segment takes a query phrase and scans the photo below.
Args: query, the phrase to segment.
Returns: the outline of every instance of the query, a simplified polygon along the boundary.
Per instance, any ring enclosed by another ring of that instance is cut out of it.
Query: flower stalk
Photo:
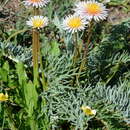
[[[76,32],[73,34],[74,38],[74,55],[73,60],[74,66],[76,62],[78,57],[79,57],[80,53],[79,53],[78,40],[78,33]]]
[[[39,70],[38,72],[39,68],[38,63],[39,59],[40,49],[40,40],[39,42],[40,37],[39,30],[37,28],[33,28],[32,31],[32,47],[33,61],[33,72],[34,78],[33,76],[34,80],[34,85],[37,86],[38,86],[39,82],[38,84],[39,74]],[[39,9],[38,9],[34,7],[34,11],[33,9],[34,13],[33,11],[34,15],[38,15],[39,13]]]
[[[34,85],[38,86],[36,85],[38,85],[38,80],[39,76],[38,71],[38,64],[39,50],[39,33],[37,29],[33,29],[32,32],[32,47],[33,61],[33,67],[34,81]]]
[[[87,44],[86,42],[85,47],[83,55],[83,60],[82,60],[80,65],[79,72],[76,79],[77,79],[77,82],[80,76],[80,74],[84,68],[85,64],[86,62],[87,64],[88,58],[88,54],[90,42],[92,34],[93,22],[91,21],[89,25],[88,31],[88,35]]]

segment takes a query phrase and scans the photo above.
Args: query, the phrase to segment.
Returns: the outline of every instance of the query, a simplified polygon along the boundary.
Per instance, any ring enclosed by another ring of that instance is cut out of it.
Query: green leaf
[[[4,68],[8,73],[9,71],[9,65],[8,61],[6,61],[3,66],[3,70]]]
[[[52,47],[50,51],[50,52],[52,55],[53,56],[59,56],[60,55],[60,51],[58,43],[55,41],[54,40],[51,44],[51,48]]]
[[[9,68],[9,66],[8,61],[6,61],[2,67],[1,69],[0,67],[0,79],[4,81],[5,82],[9,81],[8,80]]]
[[[31,117],[33,113],[33,110],[37,108],[37,104],[38,96],[36,89],[32,82],[30,80],[29,84],[28,82],[24,88],[25,97],[26,103],[27,106],[29,111],[28,110],[29,117]]]
[[[36,89],[31,81],[28,82],[28,78],[25,69],[24,71],[24,66],[23,64],[19,62],[16,66],[19,80],[19,84],[20,84],[23,90],[24,91],[22,91],[25,98],[26,105],[27,107],[27,111],[29,115],[29,117],[32,116],[33,113],[37,106],[37,102],[38,96]]]
[[[5,82],[7,82],[8,77],[8,73],[5,69],[1,68],[0,69],[0,80],[1,80]]]
[[[23,63],[19,62],[20,63],[16,64],[16,68],[18,76],[19,82],[20,85],[23,86],[25,85],[27,81],[27,77],[26,72],[25,72]]]

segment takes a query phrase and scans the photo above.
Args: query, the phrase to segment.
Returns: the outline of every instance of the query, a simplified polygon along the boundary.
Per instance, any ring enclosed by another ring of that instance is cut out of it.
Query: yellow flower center
[[[42,0],[31,0],[29,1],[35,3],[36,2],[40,2]]]
[[[82,26],[82,22],[80,18],[78,17],[73,17],[75,18],[71,18],[68,23],[68,26],[71,28],[77,28],[81,26]]]
[[[86,12],[91,15],[95,15],[100,13],[101,11],[101,7],[96,3],[88,3],[90,4],[86,4]]]
[[[43,20],[39,19],[33,19],[32,23],[33,21],[33,27],[35,28],[39,28],[43,26],[44,22]]]

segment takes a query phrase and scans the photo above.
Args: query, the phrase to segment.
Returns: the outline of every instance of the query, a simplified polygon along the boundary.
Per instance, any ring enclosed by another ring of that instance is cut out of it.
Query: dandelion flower
[[[8,94],[6,92],[5,96],[3,93],[0,93],[0,101],[7,101],[8,99]]]
[[[32,6],[37,8],[41,7],[46,6],[46,4],[50,1],[48,0],[27,0],[23,1],[25,6]]]
[[[81,108],[85,114],[89,116],[90,115],[91,116],[96,115],[96,110],[92,110],[89,106],[82,106]]]
[[[63,22],[62,27],[63,25],[63,29],[73,33],[78,31],[86,29],[85,28],[86,24],[88,24],[88,23],[85,19],[80,17],[81,16],[75,15],[70,15],[64,19]]]
[[[46,26],[47,26],[48,22],[48,18],[47,17],[39,16],[34,16],[30,18],[26,23],[27,25],[32,27],[35,28],[39,28],[37,29],[42,28]]]
[[[106,18],[108,14],[108,12],[106,8],[102,3],[98,3],[97,1],[93,0],[91,1],[85,1],[79,2],[75,4],[76,8],[74,9],[76,14],[78,14],[83,17],[89,20],[95,19],[93,20],[98,21],[106,19]]]

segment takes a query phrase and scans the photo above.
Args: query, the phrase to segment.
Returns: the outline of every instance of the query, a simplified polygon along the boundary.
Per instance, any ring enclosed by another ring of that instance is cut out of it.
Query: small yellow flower
[[[46,26],[47,26],[48,22],[48,18],[47,17],[39,16],[33,16],[35,17],[31,17],[29,21],[26,22],[28,26],[30,26],[34,28],[39,28],[37,29],[42,28]]]
[[[78,31],[86,29],[85,28],[86,24],[88,24],[88,22],[84,19],[77,15],[70,15],[68,16],[63,20],[63,24],[62,25],[63,29],[68,31],[69,32],[73,33]]]
[[[92,110],[89,106],[82,106],[81,108],[85,114],[89,116],[92,116],[96,115],[96,110]]]
[[[0,101],[7,101],[8,99],[8,94],[6,92],[5,96],[3,93],[0,93]]]

